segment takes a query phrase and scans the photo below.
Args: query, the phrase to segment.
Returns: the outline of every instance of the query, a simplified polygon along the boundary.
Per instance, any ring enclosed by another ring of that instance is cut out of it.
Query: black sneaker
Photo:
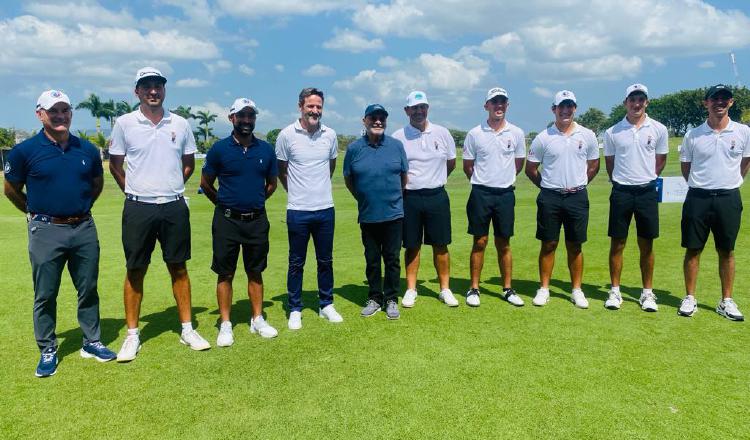
[[[54,375],[56,371],[58,363],[57,351],[55,347],[48,347],[42,351],[40,359],[35,373],[36,377],[48,377]]]

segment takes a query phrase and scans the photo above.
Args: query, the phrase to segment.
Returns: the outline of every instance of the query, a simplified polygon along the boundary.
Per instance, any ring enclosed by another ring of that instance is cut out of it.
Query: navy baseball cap
[[[722,84],[718,84],[709,88],[706,93],[704,99],[706,100],[710,98],[716,94],[720,92],[724,92],[728,94],[731,99],[733,97],[733,93],[729,86]]]
[[[366,117],[372,115],[376,113],[383,113],[387,118],[388,114],[388,113],[382,105],[378,104],[369,104],[365,110],[364,116]]]

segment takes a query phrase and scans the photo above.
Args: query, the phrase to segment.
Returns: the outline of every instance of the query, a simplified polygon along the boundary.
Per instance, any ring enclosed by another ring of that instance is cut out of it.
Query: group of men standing
[[[98,279],[99,245],[91,208],[103,189],[102,163],[97,148],[69,133],[72,115],[69,97],[57,90],[45,91],[38,99],[36,113],[43,127],[38,134],[13,148],[5,167],[5,194],[18,209],[27,213],[29,249],[34,285],[34,331],[41,354],[36,376],[52,376],[57,370],[56,302],[62,271],[66,262],[78,294],[78,317],[84,338],[80,355],[102,361],[132,361],[140,351],[139,318],[145,277],[157,240],[170,275],[181,328],[179,341],[194,350],[206,350],[211,346],[192,326],[191,286],[185,262],[191,258],[190,219],[184,185],[194,171],[195,140],[187,120],[163,108],[167,79],[156,69],[147,66],[136,73],[135,93],[141,103],[138,109],[117,119],[110,142],[110,172],[125,195],[122,219],[122,241],[126,262],[124,289],[126,337],[117,355],[100,342]],[[234,275],[241,250],[251,308],[250,331],[268,339],[279,334],[263,317],[263,272],[267,266],[269,223],[264,206],[280,180],[288,195],[286,219],[289,245],[287,284],[290,331],[302,329],[302,281],[309,239],[313,240],[317,263],[319,316],[335,324],[344,321],[333,305],[333,243],[335,220],[331,182],[339,150],[335,131],[321,123],[325,95],[317,88],[303,88],[298,97],[299,119],[282,130],[274,147],[253,135],[259,107],[250,99],[238,97],[228,111],[233,133],[212,146],[203,165],[200,187],[215,207],[212,224],[212,269],[217,275],[216,293],[220,319],[216,345],[226,347],[234,343],[231,315]],[[551,108],[555,122],[535,137],[527,153],[524,132],[505,118],[510,104],[507,90],[497,87],[488,90],[484,104],[487,119],[467,133],[463,149],[463,170],[472,186],[466,209],[469,233],[473,238],[470,260],[470,285],[465,301],[472,308],[480,305],[479,283],[492,224],[504,299],[516,307],[525,303],[513,288],[511,238],[514,234],[515,180],[522,169],[540,190],[536,202],[540,286],[531,302],[536,306],[546,305],[560,232],[564,228],[572,301],[580,309],[590,306],[581,288],[583,272],[582,244],[587,240],[589,202],[586,187],[599,171],[599,148],[595,133],[575,122],[576,96],[566,89],[556,94]],[[456,145],[448,129],[428,121],[429,103],[425,92],[415,91],[409,94],[404,109],[410,124],[386,136],[388,112],[380,103],[367,106],[363,115],[364,135],[347,147],[343,168],[346,186],[357,201],[369,293],[361,315],[367,318],[384,309],[387,319],[399,319],[400,248],[405,248],[406,287],[401,306],[414,307],[418,298],[417,281],[422,243],[432,246],[440,300],[452,308],[460,305],[450,288],[451,205],[444,185],[456,165]],[[683,175],[690,187],[683,209],[682,232],[686,294],[677,313],[691,317],[697,309],[695,290],[700,255],[710,233],[714,233],[723,295],[716,312],[732,320],[745,319],[732,299],[735,242],[739,230],[742,207],[739,189],[750,166],[750,128],[728,119],[734,96],[728,86],[712,86],[704,96],[709,120],[686,134],[680,154]],[[647,116],[648,89],[640,83],[627,88],[624,100],[626,117],[603,134],[605,163],[612,185],[609,220],[611,288],[604,307],[618,310],[623,302],[619,284],[630,221],[635,217],[643,288],[639,301],[643,310],[653,312],[659,309],[653,292],[654,240],[659,234],[656,179],[666,164],[668,134],[665,126]]]

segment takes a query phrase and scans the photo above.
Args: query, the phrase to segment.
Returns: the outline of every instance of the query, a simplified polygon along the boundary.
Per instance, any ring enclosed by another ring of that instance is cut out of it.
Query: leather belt
[[[76,225],[81,223],[91,218],[91,214],[89,213],[84,214],[75,216],[69,216],[57,217],[49,215],[43,214],[33,213],[29,213],[29,219],[46,223],[68,225]]]
[[[581,186],[570,188],[544,188],[542,189],[564,195],[569,194],[574,194],[582,191],[586,189],[586,188],[585,184]]]
[[[242,221],[251,221],[261,217],[261,216],[265,214],[265,209],[254,210],[246,212],[238,211],[228,208],[218,208],[224,217]]]

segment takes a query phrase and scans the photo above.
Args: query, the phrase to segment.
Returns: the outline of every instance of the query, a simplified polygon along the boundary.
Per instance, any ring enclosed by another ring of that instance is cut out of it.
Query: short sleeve
[[[693,149],[691,137],[691,131],[688,131],[683,138],[681,147],[680,152],[680,162],[692,162],[693,158]]]
[[[90,145],[90,157],[92,161],[92,177],[97,178],[103,176],[103,168],[101,156],[98,149],[92,145]]]
[[[588,141],[587,152],[587,160],[594,160],[600,158],[599,146],[598,141],[596,137],[592,131],[587,134]]]
[[[526,143],[524,131],[519,128],[516,132],[515,158],[522,158],[526,157]]]
[[[543,154],[544,146],[541,137],[541,133],[536,136],[532,142],[528,152],[527,159],[529,162],[533,162],[537,163],[541,162],[543,158]]]
[[[278,176],[278,161],[274,153],[272,148],[270,154],[269,153],[270,161],[270,165],[268,171],[268,176],[266,177],[274,177]]]
[[[447,129],[445,131],[446,141],[448,148],[448,160],[451,160],[456,158],[456,146],[455,141],[453,137]]]
[[[470,131],[466,136],[464,141],[463,150],[463,159],[474,160],[475,158],[475,148],[473,131]]]
[[[114,126],[110,137],[109,144],[109,154],[122,156],[126,155],[127,148],[124,130],[122,126],[121,119],[117,119]]]
[[[10,150],[9,154],[5,156],[5,161],[4,176],[6,180],[16,183],[25,183],[27,172],[27,164],[25,155],[21,148],[17,146]]]
[[[286,130],[282,130],[277,139],[275,143],[275,154],[277,159],[283,161],[288,161],[288,143],[287,134]]]
[[[197,149],[196,143],[195,141],[195,137],[189,124],[186,120],[184,124],[185,128],[185,136],[184,134],[185,140],[183,146],[183,155],[187,155],[196,153]]]
[[[218,146],[217,148],[218,140],[208,151],[206,156],[204,162],[202,169],[202,174],[209,176],[217,176],[220,169],[220,163],[218,155]]]
[[[668,154],[669,150],[668,139],[668,132],[665,126],[659,125],[658,129],[659,133],[657,140],[655,151],[656,154]]]
[[[401,172],[403,173],[407,173],[409,168],[408,163],[408,159],[406,155],[404,147],[402,142],[398,141],[397,140],[398,150],[401,157]]]
[[[330,160],[335,159],[338,157],[338,139],[336,134],[332,129],[332,136],[331,149],[329,157]]]
[[[614,141],[612,137],[612,127],[611,129],[606,130],[603,136],[604,156],[614,156],[616,152]]]
[[[352,171],[351,166],[353,158],[353,153],[355,142],[349,144],[345,153],[344,164],[342,168],[343,173],[344,177],[349,177]]]
[[[743,128],[743,132],[745,136],[745,143],[743,153],[743,157],[750,157],[750,129],[745,128],[744,130]]]

